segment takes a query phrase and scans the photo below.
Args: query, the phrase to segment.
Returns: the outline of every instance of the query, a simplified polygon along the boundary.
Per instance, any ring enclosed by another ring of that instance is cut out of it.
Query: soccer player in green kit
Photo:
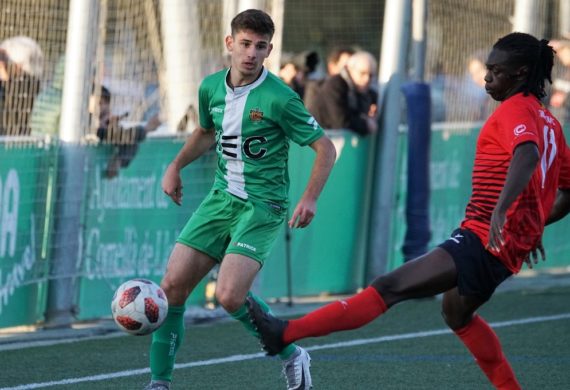
[[[316,212],[316,203],[335,161],[336,151],[320,126],[306,110],[299,96],[262,65],[272,50],[271,38],[274,32],[274,25],[269,15],[262,11],[250,9],[240,13],[231,21],[231,35],[224,40],[231,57],[231,67],[206,77],[199,88],[199,125],[165,172],[162,183],[163,190],[179,206],[182,200],[182,186],[180,170],[216,145],[218,165],[212,190],[192,216],[178,238],[170,257],[161,285],[168,297],[169,309],[165,322],[153,335],[150,351],[151,381],[146,389],[170,389],[176,352],[184,337],[184,304],[190,293],[215,265],[221,263],[215,292],[217,301],[234,318],[243,323],[248,331],[258,337],[250,321],[245,304],[247,296],[257,300],[265,310],[269,310],[267,305],[249,292],[253,281],[268,255],[286,216],[288,205],[288,147],[291,140],[302,146],[308,145],[317,153],[307,186],[288,223],[291,228],[303,228],[309,225]],[[293,344],[279,354],[282,360],[288,389],[307,389],[311,388],[310,358],[305,350]]]

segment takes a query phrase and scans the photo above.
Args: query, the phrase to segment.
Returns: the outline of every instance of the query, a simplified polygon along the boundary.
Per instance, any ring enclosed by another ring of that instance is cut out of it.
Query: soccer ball
[[[120,329],[132,335],[146,335],[158,329],[165,319],[168,309],[168,305],[167,298],[163,290],[155,283],[149,280],[143,279],[132,279],[119,286],[114,295],[112,300],[111,307],[113,318]]]

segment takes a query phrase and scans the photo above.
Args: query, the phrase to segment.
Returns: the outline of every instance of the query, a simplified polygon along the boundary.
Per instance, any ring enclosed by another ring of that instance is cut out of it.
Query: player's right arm
[[[182,191],[183,187],[180,175],[180,171],[186,166],[204,154],[215,142],[215,131],[212,129],[208,130],[198,126],[189,137],[180,151],[174,159],[168,166],[164,174],[162,181],[162,189],[177,205],[181,205],[183,192]]]

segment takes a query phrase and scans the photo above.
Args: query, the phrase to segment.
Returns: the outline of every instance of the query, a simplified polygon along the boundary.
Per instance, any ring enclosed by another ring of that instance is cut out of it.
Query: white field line
[[[78,342],[82,341],[86,341],[104,339],[119,337],[133,337],[123,332],[114,332],[108,334],[100,335],[86,336],[64,337],[53,339],[48,340],[26,341],[9,343],[4,345],[0,345],[0,352],[4,351],[15,350],[19,350],[28,348],[39,347],[51,346],[61,344],[66,344]]]
[[[409,333],[348,341],[318,345],[305,348],[309,351],[338,348],[344,348],[367,344],[372,344],[384,342],[435,336],[452,333],[448,328],[434,330]],[[149,367],[144,369],[128,370],[111,373],[76,378],[72,378],[55,381],[25,384],[12,387],[6,387],[0,388],[0,390],[25,390],[42,388],[61,385],[68,385],[78,383],[99,381],[123,377],[135,376],[150,373]],[[234,355],[226,357],[185,363],[176,364],[174,368],[178,370],[193,367],[215,365],[234,362],[256,359],[264,357],[264,353],[254,353],[256,354],[238,355]],[[545,322],[570,319],[570,312],[557,315],[525,318],[507,321],[491,323],[492,328],[500,328],[541,322]]]

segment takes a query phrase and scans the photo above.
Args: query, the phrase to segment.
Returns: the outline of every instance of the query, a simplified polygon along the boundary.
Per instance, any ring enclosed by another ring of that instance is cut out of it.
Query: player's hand
[[[304,228],[308,226],[311,222],[316,212],[316,201],[302,198],[297,205],[288,224],[290,228]]]
[[[500,212],[495,209],[492,214],[490,224],[489,237],[489,241],[486,249],[497,252],[500,252],[501,247],[505,244],[503,234],[503,230],[506,220],[505,214]]]
[[[179,170],[174,164],[170,164],[167,168],[163,177],[162,182],[162,188],[165,194],[169,196],[173,201],[175,203],[180,206],[182,203],[182,197],[183,195],[182,190],[183,188]]]
[[[532,250],[524,261],[527,265],[529,269],[533,269],[533,263],[534,265],[538,264],[539,257],[538,254],[539,252],[542,259],[542,261],[546,261],[545,252],[543,245],[541,240],[539,240],[535,248]]]

